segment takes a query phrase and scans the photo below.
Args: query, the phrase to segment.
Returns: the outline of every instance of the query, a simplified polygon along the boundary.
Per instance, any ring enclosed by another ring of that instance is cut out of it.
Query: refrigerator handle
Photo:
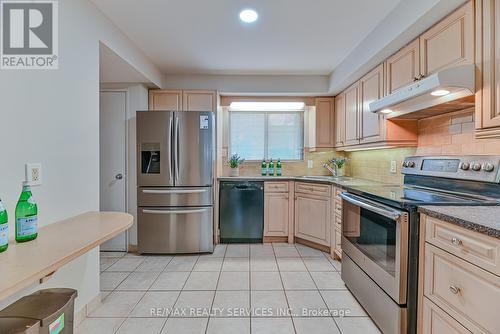
[[[173,120],[171,115],[169,122],[169,131],[168,135],[169,141],[170,141],[172,137],[173,125]],[[170,157],[168,166],[169,170],[169,180],[172,181],[172,163],[171,159],[172,155],[170,151],[169,153]]]
[[[175,180],[177,181],[179,177],[180,170],[179,163],[179,120],[178,116],[175,116],[175,133],[174,150],[175,176]]]

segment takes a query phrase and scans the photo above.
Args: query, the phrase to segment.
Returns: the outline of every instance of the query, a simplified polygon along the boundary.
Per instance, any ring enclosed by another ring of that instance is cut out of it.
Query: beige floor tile
[[[293,325],[291,318],[251,318],[251,334],[291,334],[295,333]]]
[[[330,262],[326,258],[322,257],[323,258],[304,258],[303,260],[305,265],[309,271],[336,271],[336,270]]]
[[[139,302],[133,310],[129,317],[156,317],[163,318],[168,317],[168,313],[170,312],[178,298],[180,291],[148,291]]]
[[[251,272],[251,290],[283,290],[283,286],[279,272]]]
[[[344,283],[341,278],[340,274],[336,272],[311,272],[311,276],[312,276],[319,290],[345,290],[346,288]]]
[[[101,272],[104,271],[119,260],[119,258],[115,257],[100,257],[100,270]]]
[[[224,261],[222,268],[222,271],[244,271],[248,272],[250,270],[249,263],[250,262],[248,258],[225,258]]]
[[[274,257],[270,258],[251,258],[250,261],[250,265],[251,271],[278,271],[278,268],[277,263]]]
[[[281,275],[285,291],[286,290],[316,290],[316,286],[313,281],[308,272],[281,272]]]
[[[277,258],[300,258],[300,256],[296,248],[294,247],[275,247],[274,250],[275,254]]]
[[[164,270],[173,257],[169,256],[150,256],[145,259],[143,263],[142,262],[136,270],[136,271],[143,272],[160,272],[164,271]]]
[[[90,314],[90,317],[127,317],[135,306],[136,306],[145,293],[137,291],[115,291],[102,301],[102,304],[95,310]]]
[[[206,334],[236,334],[234,333],[243,334],[250,334],[250,318],[210,318],[207,329]]]
[[[215,298],[212,307],[212,317],[250,317],[250,291],[216,291]]]
[[[223,244],[219,244],[215,246],[214,251],[211,255],[213,256],[211,257],[219,257],[223,258],[225,255],[226,250],[227,246],[228,245]]]
[[[348,290],[322,290],[320,292],[324,299],[327,304],[328,308],[333,311],[341,312],[347,316],[367,316],[366,312],[354,297]],[[336,316],[335,313],[331,315]]]
[[[295,244],[283,243],[279,242],[281,243],[272,243],[273,248],[282,247],[290,247],[295,248]]]
[[[117,329],[118,329],[125,319],[123,318],[87,318],[75,329],[75,334],[106,334],[115,333]]]
[[[273,248],[271,244],[254,244],[250,245],[250,257],[253,258],[274,258],[275,256]]]
[[[342,334],[379,334],[381,333],[374,323],[373,323],[371,319],[367,317],[343,317],[341,318],[335,318],[335,321],[340,329]]]
[[[329,257],[328,259],[332,264],[337,271],[340,272],[341,270],[341,266],[342,266],[340,261],[334,259]]]
[[[130,273],[128,272],[104,272],[100,274],[100,287],[101,291],[108,291],[113,290],[122,282],[128,277]]]
[[[245,244],[239,245],[241,244],[228,244],[226,252],[225,257],[249,257],[249,245]]]
[[[284,291],[251,291],[251,305],[253,312],[252,317],[288,317],[291,315],[288,311],[288,305]]]
[[[193,269],[193,271],[199,272],[208,271],[214,271],[219,272],[221,269],[223,260],[222,258],[204,257],[200,257],[195,265]]]
[[[221,272],[217,288],[217,290],[249,290],[250,287],[249,282],[249,272]]]
[[[145,259],[144,257],[126,257],[126,256],[121,258],[107,269],[107,271],[131,272],[135,270]]]
[[[184,287],[184,290],[216,290],[218,278],[219,278],[219,272],[191,272],[191,273]]]
[[[152,285],[155,281],[160,273],[156,272],[132,272],[115,290],[148,290]]]
[[[147,318],[128,318],[120,327],[116,334],[159,334],[161,331],[166,320],[167,319]]]
[[[100,257],[102,258],[107,257],[111,257],[120,258],[124,256],[125,256],[126,252],[115,252],[101,251],[100,253]]]
[[[304,263],[301,258],[297,258],[293,259],[289,258],[277,258],[278,267],[281,272],[286,271],[296,271],[294,272],[303,271],[307,271],[307,269],[304,264]]]
[[[323,258],[325,257],[322,251],[315,249],[302,245],[297,244],[296,247],[301,257],[306,258]]]
[[[151,290],[182,290],[188,277],[190,273],[188,272],[162,272],[158,277],[151,287]]]
[[[297,334],[341,334],[337,327],[333,319],[327,317],[325,318],[293,318],[293,320]],[[349,332],[345,334],[350,334]]]
[[[175,256],[169,263],[165,269],[165,271],[191,271],[193,268],[199,257],[199,256],[195,255],[197,256],[185,255],[187,256]]]
[[[286,291],[287,300],[289,305],[292,312],[292,317],[328,317],[330,316],[326,305],[318,291]]]
[[[193,319],[185,318],[169,318],[166,323],[161,333],[162,334],[203,334],[205,333],[208,321],[208,318],[197,318]]]
[[[172,317],[187,317],[200,318],[209,317],[212,303],[214,299],[215,291],[182,291],[179,296],[178,300],[174,306]]]

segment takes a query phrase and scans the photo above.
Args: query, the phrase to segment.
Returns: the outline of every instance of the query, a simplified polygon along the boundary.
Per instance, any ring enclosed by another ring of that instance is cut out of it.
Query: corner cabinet
[[[345,95],[346,94],[342,93],[335,97],[335,146],[336,148],[344,146],[345,142],[345,114],[346,110],[345,99]]]
[[[315,98],[316,116],[316,148],[333,148],[335,145],[335,138],[334,133],[335,125],[334,104],[334,98]]]
[[[217,94],[215,91],[205,90],[158,90],[149,90],[149,110],[159,110],[182,111],[210,111],[215,112],[217,103]]]
[[[500,78],[499,74],[500,68],[500,1],[496,0],[476,0],[476,67],[478,72],[476,75],[476,85],[477,85],[475,118],[476,126],[476,136],[479,138],[500,138]]]

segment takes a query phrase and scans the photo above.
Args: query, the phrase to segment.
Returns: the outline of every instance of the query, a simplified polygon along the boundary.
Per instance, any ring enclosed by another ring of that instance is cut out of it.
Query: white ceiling
[[[91,0],[166,74],[265,74],[269,75],[288,74],[329,75],[384,18],[400,2],[397,0],[177,0]],[[253,26],[239,22],[238,13],[242,8],[255,8],[259,14],[259,19]]]

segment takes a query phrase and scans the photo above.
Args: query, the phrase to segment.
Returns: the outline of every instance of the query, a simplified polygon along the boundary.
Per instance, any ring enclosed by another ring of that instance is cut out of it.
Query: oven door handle
[[[401,211],[395,210],[390,207],[382,205],[376,202],[366,199],[362,197],[345,192],[342,192],[340,195],[342,199],[348,202],[360,207],[376,213],[393,220],[398,221],[403,214]]]

